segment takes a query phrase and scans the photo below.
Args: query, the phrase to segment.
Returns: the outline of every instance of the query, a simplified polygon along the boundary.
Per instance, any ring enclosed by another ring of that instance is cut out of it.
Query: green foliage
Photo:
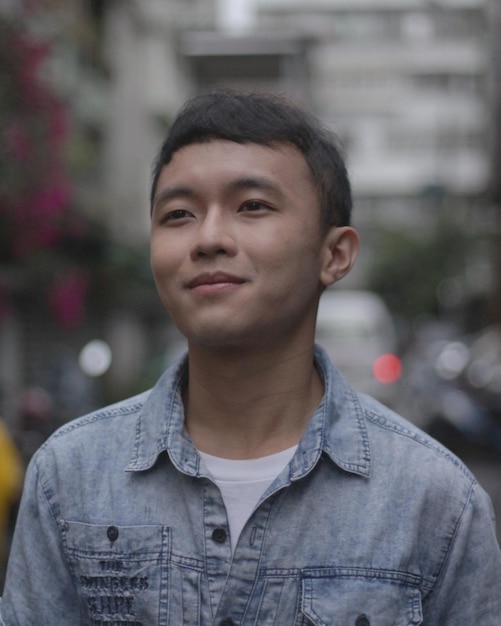
[[[383,296],[390,307],[396,314],[407,319],[412,319],[423,314],[436,314],[440,311],[437,299],[437,287],[446,279],[462,275],[465,253],[468,243],[468,237],[463,231],[441,219],[432,230],[420,237],[405,231],[385,231],[381,236],[377,246],[374,260],[368,278],[369,287]]]

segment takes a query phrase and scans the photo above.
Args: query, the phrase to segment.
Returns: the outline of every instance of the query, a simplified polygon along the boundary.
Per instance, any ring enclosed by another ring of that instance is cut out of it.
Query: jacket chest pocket
[[[168,556],[170,548],[169,528],[159,526],[136,526],[96,525],[65,521],[60,524],[68,563],[78,590],[81,604],[82,623],[94,626],[104,626],[118,623],[122,626],[151,626],[166,622],[166,616],[162,614],[166,609],[169,583],[168,576]]]
[[[302,590],[303,615],[306,620],[303,624],[318,626],[416,626],[422,623],[421,596],[418,587],[394,581],[357,576],[355,577],[315,577],[303,579]]]

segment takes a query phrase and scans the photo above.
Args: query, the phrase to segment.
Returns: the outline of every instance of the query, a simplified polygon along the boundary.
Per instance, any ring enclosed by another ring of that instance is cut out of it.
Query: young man
[[[152,391],[86,416],[62,428],[36,454],[29,469],[13,547],[1,612],[4,626],[151,626],[155,625],[282,626],[496,625],[501,614],[501,557],[495,534],[490,501],[468,470],[447,450],[388,409],[351,389],[314,341],[316,311],[321,292],[348,273],[358,252],[358,237],[349,224],[351,200],[347,174],[334,138],[308,115],[285,100],[269,96],[219,92],[195,98],[181,111],[160,151],[153,178],[151,253],[153,272],[161,301],[189,343],[188,355],[166,372]]]

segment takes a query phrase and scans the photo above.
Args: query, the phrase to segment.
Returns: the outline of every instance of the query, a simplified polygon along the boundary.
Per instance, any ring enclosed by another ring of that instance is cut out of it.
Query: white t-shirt
[[[241,532],[261,496],[294,456],[297,446],[293,447],[268,456],[249,460],[236,460],[216,457],[200,451],[201,457],[221,492],[227,513],[230,531],[231,545],[234,550]]]

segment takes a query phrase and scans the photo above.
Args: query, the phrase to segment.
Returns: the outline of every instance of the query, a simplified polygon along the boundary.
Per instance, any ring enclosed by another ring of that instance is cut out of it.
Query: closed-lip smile
[[[241,284],[245,282],[243,278],[223,272],[205,272],[198,275],[187,283],[188,288],[192,289],[203,286],[210,286],[234,284]]]

